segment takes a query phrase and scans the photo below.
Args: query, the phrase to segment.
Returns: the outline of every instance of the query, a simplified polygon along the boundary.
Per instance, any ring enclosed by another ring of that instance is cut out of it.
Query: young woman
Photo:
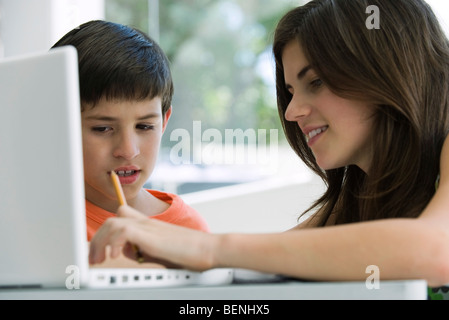
[[[382,279],[425,279],[431,287],[449,283],[449,134],[449,44],[430,7],[423,0],[352,0],[315,0],[289,12],[281,19],[276,30],[273,49],[276,65],[278,107],[288,141],[301,159],[325,180],[328,189],[309,210],[313,213],[309,219],[288,232],[267,234],[208,234],[145,218],[133,208],[123,206],[118,209],[119,218],[108,220],[91,241],[90,263],[97,263],[105,260],[105,247],[110,244],[112,257],[123,250],[131,256],[130,243],[138,245],[148,257],[162,259],[185,268],[200,270],[217,267],[238,267],[314,280],[365,280],[367,266],[377,265]],[[379,10],[379,29],[366,28],[368,5],[375,5]]]

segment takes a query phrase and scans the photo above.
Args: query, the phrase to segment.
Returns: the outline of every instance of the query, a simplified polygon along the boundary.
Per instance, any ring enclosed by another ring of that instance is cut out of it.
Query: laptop
[[[98,288],[165,287],[195,285],[219,285],[231,283],[233,279],[233,269],[218,268],[202,272],[162,268],[150,269],[115,269],[89,268],[86,230],[80,106],[77,53],[75,47],[67,46],[40,53],[31,54],[0,60],[0,167],[2,172],[0,182],[0,288],[17,287],[65,287],[71,289],[83,287]]]

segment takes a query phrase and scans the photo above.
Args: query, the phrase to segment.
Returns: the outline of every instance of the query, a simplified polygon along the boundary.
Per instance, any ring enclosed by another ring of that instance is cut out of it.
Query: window
[[[272,34],[279,19],[287,10],[298,5],[298,1],[284,0],[218,0],[164,1],[146,0],[129,2],[125,0],[105,0],[105,19],[136,27],[146,32],[158,42],[169,58],[174,79],[175,91],[172,116],[163,137],[160,160],[146,187],[159,189],[180,194],[209,188],[259,180],[279,173],[279,158],[291,157],[296,167],[298,162],[286,144],[277,110],[274,83],[274,64],[271,53]]]

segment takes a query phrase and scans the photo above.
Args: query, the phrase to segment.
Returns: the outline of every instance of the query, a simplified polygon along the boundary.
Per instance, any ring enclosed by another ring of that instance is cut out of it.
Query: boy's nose
[[[137,156],[140,152],[140,151],[138,143],[138,137],[132,134],[127,133],[123,133],[118,140],[117,143],[116,147],[114,151],[114,156],[117,157],[121,157],[127,159],[131,159]]]

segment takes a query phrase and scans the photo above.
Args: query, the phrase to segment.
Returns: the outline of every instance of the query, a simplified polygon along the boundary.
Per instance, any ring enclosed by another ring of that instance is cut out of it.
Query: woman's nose
[[[299,95],[293,95],[292,99],[288,105],[286,110],[284,116],[287,121],[297,121],[307,116],[311,113],[312,108],[310,103]]]

